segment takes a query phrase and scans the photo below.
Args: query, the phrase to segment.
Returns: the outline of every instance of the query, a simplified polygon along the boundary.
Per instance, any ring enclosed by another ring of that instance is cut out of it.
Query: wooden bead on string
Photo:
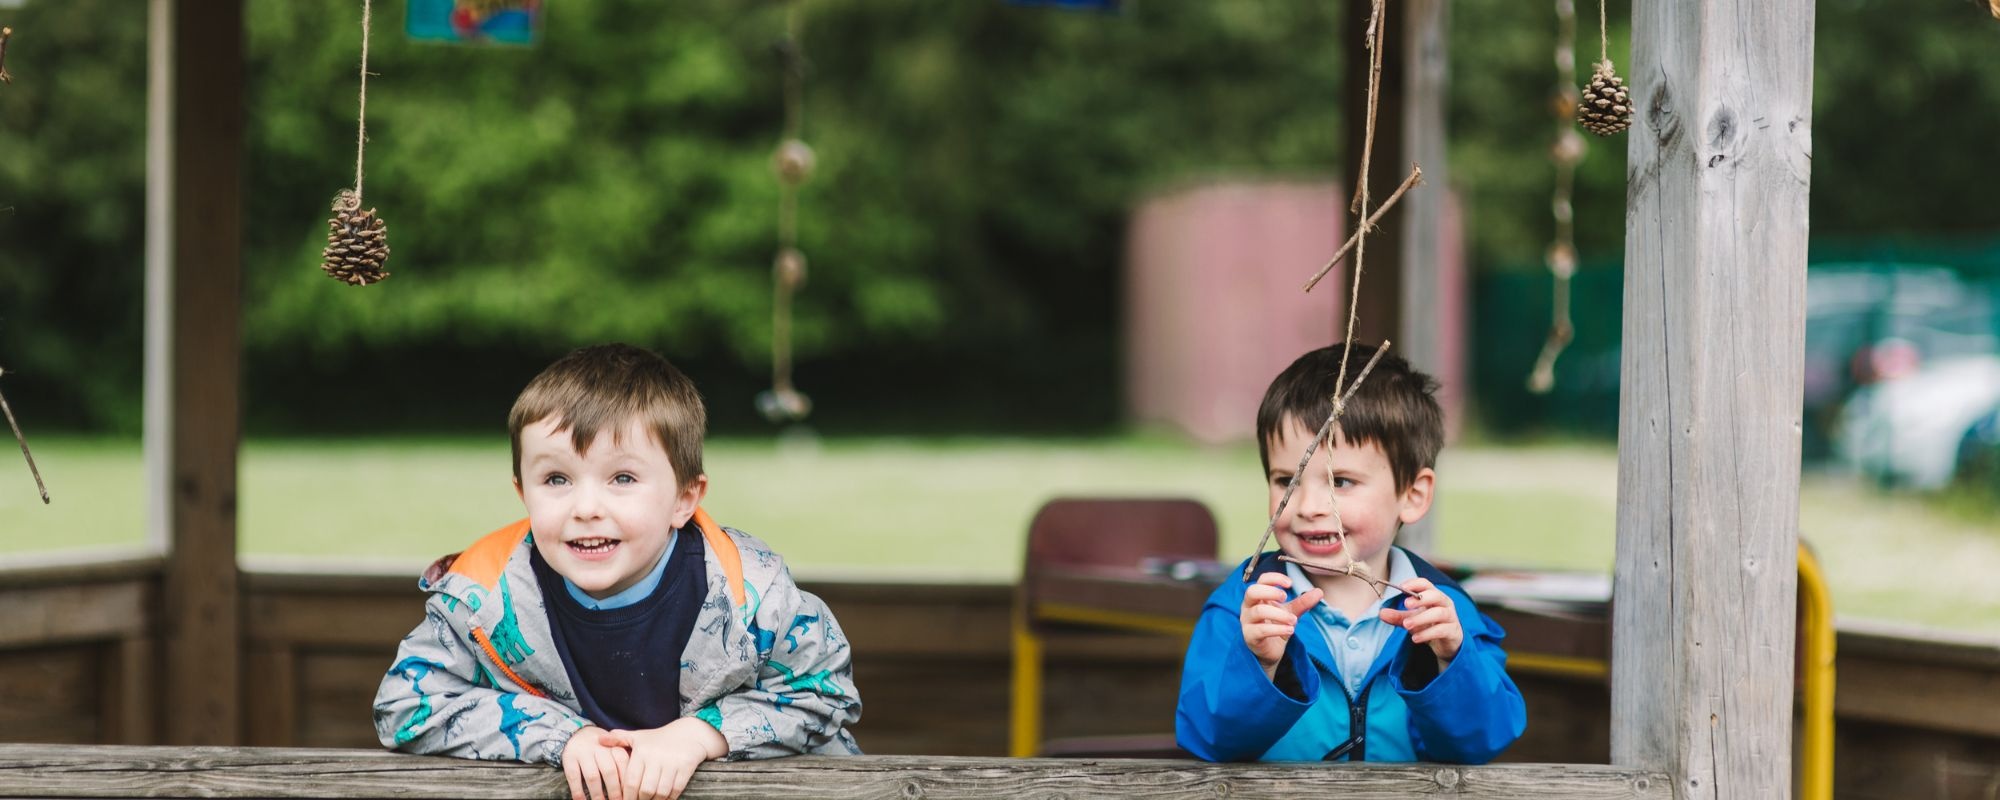
[[[807,273],[807,261],[802,252],[795,248],[788,247],[780,250],[774,261],[773,268],[774,278],[777,284],[787,290],[796,290],[805,284]]]
[[[773,170],[786,184],[795,186],[804,182],[811,174],[815,165],[815,154],[808,144],[798,139],[785,139],[773,154]]]

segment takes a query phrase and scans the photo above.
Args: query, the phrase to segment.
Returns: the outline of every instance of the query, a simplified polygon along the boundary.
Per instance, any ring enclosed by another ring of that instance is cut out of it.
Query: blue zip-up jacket
[[[1207,599],[1186,655],[1176,718],[1177,743],[1192,754],[1209,761],[1266,761],[1367,760],[1370,741],[1397,740],[1404,746],[1387,748],[1412,753],[1421,761],[1475,764],[1489,762],[1523,733],[1526,722],[1524,700],[1505,670],[1504,631],[1477,609],[1458,584],[1432,565],[1405,551],[1417,574],[1451,595],[1465,636],[1459,652],[1442,674],[1428,645],[1411,643],[1406,629],[1394,628],[1354,698],[1338,682],[1321,682],[1321,669],[1337,674],[1328,644],[1315,624],[1298,624],[1278,667],[1276,682],[1268,678],[1242,638],[1240,612],[1247,584],[1233,574]],[[1273,552],[1259,556],[1256,576],[1283,569]]]

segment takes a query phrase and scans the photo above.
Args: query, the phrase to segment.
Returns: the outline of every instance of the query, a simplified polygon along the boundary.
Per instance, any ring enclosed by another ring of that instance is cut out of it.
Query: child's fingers
[[[564,758],[564,767],[563,772],[571,793],[571,800],[590,800],[586,795],[580,767],[580,762],[573,754],[566,752]]]
[[[1276,623],[1291,626],[1297,623],[1298,615],[1290,611],[1287,606],[1277,605],[1260,605],[1246,609],[1243,615],[1244,621],[1248,623]]]
[[[625,794],[619,770],[608,749],[600,749],[595,755],[599,787],[599,797],[603,800],[624,800]]]
[[[633,775],[629,782],[631,789],[626,800],[651,800],[659,796],[659,790],[663,768],[659,760],[648,760],[643,769],[643,775]]]
[[[1324,596],[1323,590],[1315,587],[1302,592],[1300,596],[1289,603],[1286,607],[1295,617],[1304,614],[1321,602]]]
[[[634,738],[631,731],[619,730],[599,731],[597,739],[599,744],[608,747],[614,747],[630,749],[634,746]]]
[[[1397,609],[1385,606],[1379,612],[1378,616],[1384,623],[1400,627],[1406,619],[1416,612]]]
[[[1284,589],[1265,585],[1256,585],[1246,588],[1243,605],[1248,606],[1260,604],[1280,604],[1285,602],[1286,594]]]
[[[1295,627],[1289,624],[1277,623],[1260,623],[1251,625],[1246,628],[1246,634],[1251,640],[1261,643],[1272,639],[1287,640],[1295,633]]]
[[[1421,644],[1441,640],[1450,641],[1459,627],[1454,623],[1446,623],[1427,627],[1411,635],[1411,642]]]
[[[1402,626],[1414,632],[1420,631],[1443,624],[1455,623],[1455,617],[1449,609],[1439,608],[1427,608],[1415,613],[1410,617],[1402,622]]]
[[[1426,579],[1418,577],[1419,578],[1412,578],[1400,584],[1398,588],[1402,589],[1406,593],[1413,595],[1418,595],[1435,588],[1434,584]]]
[[[1291,580],[1287,574],[1281,571],[1265,573],[1258,578],[1256,585],[1272,586],[1282,589],[1289,589],[1292,585]]]
[[[697,771],[694,767],[678,771],[672,778],[672,790],[668,800],[677,800],[682,794],[689,783],[693,774]]]

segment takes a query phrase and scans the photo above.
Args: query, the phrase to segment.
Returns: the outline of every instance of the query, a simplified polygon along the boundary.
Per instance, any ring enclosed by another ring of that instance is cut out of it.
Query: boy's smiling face
[[[1422,469],[1408,487],[1399,491],[1387,456],[1378,444],[1371,442],[1357,446],[1342,440],[1336,427],[1330,435],[1331,444],[1316,449],[1274,532],[1281,551],[1294,557],[1337,567],[1345,566],[1350,554],[1342,553],[1342,542],[1335,532],[1344,525],[1347,546],[1353,559],[1370,567],[1378,577],[1387,574],[1387,551],[1401,525],[1418,521],[1428,510],[1435,477],[1431,468]],[[1279,434],[1269,442],[1268,513],[1275,511],[1297,466],[1316,431],[1307,429],[1298,419],[1287,414],[1279,428]],[[1317,585],[1326,571],[1306,569]],[[1333,514],[1336,494],[1341,525],[1337,525]],[[1333,468],[1330,483],[1327,466],[1330,458]]]
[[[705,493],[707,477],[700,474],[682,488],[663,445],[636,418],[614,431],[600,431],[583,453],[576,452],[569,429],[554,416],[526,425],[520,433],[521,459],[516,487],[526,507],[538,552],[551,567],[591,597],[605,599],[638,583],[660,559],[673,530],[686,524]]]

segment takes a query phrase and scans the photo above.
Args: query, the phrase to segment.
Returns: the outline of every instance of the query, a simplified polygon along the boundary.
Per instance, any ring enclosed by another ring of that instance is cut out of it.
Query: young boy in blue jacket
[[[1391,544],[1400,528],[1425,516],[1436,492],[1435,460],[1444,436],[1435,380],[1386,353],[1360,386],[1310,461],[1274,530],[1280,552],[1260,553],[1247,583],[1241,565],[1205,603],[1186,656],[1176,718],[1177,743],[1196,756],[1210,761],[1424,761],[1484,764],[1518,738],[1525,728],[1525,703],[1504,668],[1503,630],[1477,610],[1457,584],[1423,559]],[[1315,434],[1330,415],[1343,348],[1336,345],[1306,353],[1278,376],[1268,388],[1256,419],[1271,511],[1275,511]],[[1375,347],[1354,344],[1350,380]],[[1362,575],[1386,577],[1382,593]]]

